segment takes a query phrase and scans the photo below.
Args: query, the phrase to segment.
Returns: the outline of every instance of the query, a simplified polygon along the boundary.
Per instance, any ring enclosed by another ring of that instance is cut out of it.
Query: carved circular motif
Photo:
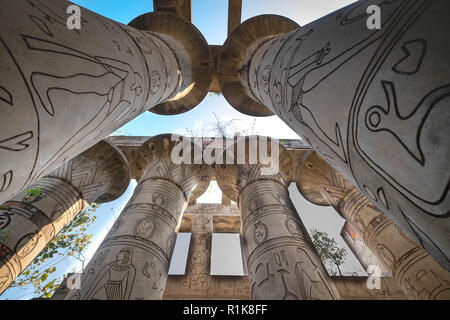
[[[146,238],[150,238],[153,234],[155,230],[155,223],[151,220],[149,218],[145,218],[141,220],[140,220],[136,226],[135,230],[135,234],[137,237]]]
[[[269,92],[269,79],[271,70],[271,66],[267,66],[263,69],[262,73],[263,89],[263,90],[267,95]]]
[[[168,240],[166,246],[166,252],[170,255],[171,255],[174,248],[175,238],[175,236],[170,236]]]
[[[39,236],[37,233],[31,233],[26,235],[21,239],[20,239],[15,248],[15,252],[16,251],[19,258],[24,258],[34,250],[38,244]]]
[[[389,268],[393,268],[393,267],[395,264],[395,258],[391,251],[385,246],[380,244],[380,245],[377,246],[377,250],[382,259]]]
[[[157,93],[161,87],[161,78],[160,74],[156,71],[154,71],[151,73],[151,77],[150,90],[153,95]]]
[[[297,235],[302,236],[302,229],[299,222],[295,220],[295,219],[291,217],[287,217],[286,221],[285,222],[286,227],[290,234],[291,233],[293,235]]]
[[[260,244],[264,242],[267,238],[268,234],[268,230],[266,225],[260,221],[258,221],[254,226],[253,235],[254,241],[258,244]]]
[[[208,262],[208,258],[204,251],[202,250],[193,250],[192,255],[191,261],[192,265],[196,266],[200,266],[204,265]]]

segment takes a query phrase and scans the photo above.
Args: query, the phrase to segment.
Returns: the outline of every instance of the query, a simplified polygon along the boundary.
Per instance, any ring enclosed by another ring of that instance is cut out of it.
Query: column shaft
[[[37,197],[29,195],[26,191],[20,193],[1,206],[0,213],[0,230],[8,230],[6,237],[0,244],[0,293],[7,289],[17,276],[21,274],[25,269],[36,257],[61,229],[65,227],[76,215],[87,207],[86,201],[81,198],[81,194],[69,183],[58,178],[44,177],[29,188],[39,188],[43,195]]]
[[[384,277],[392,277],[391,271],[385,267],[385,266],[373,252],[368,248],[363,239],[359,235],[351,226],[347,221],[341,229],[341,236],[365,271],[366,269],[369,273],[369,269],[374,267],[378,268],[379,272],[377,275]]]
[[[363,237],[366,244],[379,259],[392,273],[393,278],[409,298],[414,299],[450,299],[450,274],[444,269],[423,249],[413,241],[383,213],[374,207],[372,203],[365,196],[355,189],[346,196],[341,203],[340,208],[341,214]]]
[[[252,299],[281,299],[288,300],[339,299],[339,296],[320,259],[305,228],[300,220],[290,199],[287,189],[279,183],[269,180],[253,181],[244,188],[240,195],[239,200],[242,217],[242,232],[244,249],[247,256],[248,271],[252,295]]]
[[[449,130],[450,68],[447,62],[450,51],[445,30],[449,29],[450,8],[446,0],[429,1],[425,0],[380,1],[370,0],[357,2],[297,30],[277,37],[262,39],[247,51],[248,60],[241,69],[241,81],[250,98],[268,107],[315,149],[322,157],[358,188],[412,238],[419,243],[450,271],[450,208],[448,160],[450,156]],[[376,18],[369,5],[377,5],[381,15],[381,29],[369,29],[368,24]]]
[[[0,131],[0,203],[8,199],[36,180],[93,145],[140,114],[169,99],[189,85],[189,61],[184,50],[172,50],[173,39],[142,31],[105,18],[81,7],[81,29],[69,30],[65,21],[70,17],[66,12],[70,3],[60,0],[49,1],[36,0],[30,1],[18,0],[3,2],[0,14],[0,105],[2,111],[2,124]]]
[[[81,288],[77,290],[72,290],[66,299],[96,300],[148,300],[161,299],[163,294],[176,234],[176,229],[179,224],[186,201],[183,191],[170,181],[159,179],[146,179],[137,185],[134,194],[87,266],[81,278]]]

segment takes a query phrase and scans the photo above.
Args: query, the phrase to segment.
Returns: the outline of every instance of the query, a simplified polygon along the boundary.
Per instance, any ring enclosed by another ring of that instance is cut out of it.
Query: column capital
[[[170,134],[163,134],[152,137],[148,140],[138,149],[136,165],[138,170],[138,181],[142,182],[148,179],[160,179],[170,181],[182,190],[187,200],[189,199],[192,191],[198,183],[200,179],[202,169],[208,170],[200,164],[195,164],[195,154],[194,150],[201,150],[201,146],[193,142],[186,142],[182,136]],[[191,153],[187,155],[182,154],[183,159],[188,159],[190,163],[183,162],[179,164],[175,163],[172,154],[179,157],[182,150]],[[189,150],[182,149],[187,146],[191,149]]]
[[[279,144],[277,140],[261,136],[250,136],[238,140],[223,151],[222,158],[225,164],[216,164],[215,168],[218,184],[223,193],[230,199],[237,202],[240,194],[245,187],[251,183],[258,180],[269,180],[274,181],[286,187],[292,180],[294,172],[294,163],[289,153],[286,148]],[[233,154],[233,160],[229,159]],[[275,145],[277,149],[272,150]]]
[[[218,77],[221,89],[225,98],[232,107],[245,114],[253,116],[272,116],[273,112],[252,96],[248,81],[249,77],[245,73],[249,71],[249,63],[256,50],[264,43],[276,36],[284,34],[299,28],[298,24],[288,18],[276,15],[271,15],[267,14],[254,17],[247,20],[238,26],[228,37],[222,48],[218,65]]]
[[[338,210],[340,201],[352,190],[355,188],[315,152],[311,152],[303,161],[297,171],[296,176],[296,183],[299,191],[305,199],[314,204],[321,206],[332,206]]]
[[[104,139],[103,140],[98,143],[81,154],[65,163],[60,167],[51,172],[47,177],[52,177],[61,179],[69,183],[81,193],[81,197],[89,203],[95,202],[100,203],[113,201],[121,196],[125,191],[129,185],[131,174],[130,166],[125,156],[120,149]]]
[[[129,23],[130,26],[143,31],[150,32],[165,42],[171,48],[175,55],[181,72],[180,75],[181,88],[176,95],[172,97],[169,101],[164,102],[150,109],[151,112],[164,115],[172,115],[187,112],[196,106],[204,99],[211,85],[213,74],[214,60],[208,44],[206,40],[198,29],[191,23],[175,14],[168,12],[158,11],[144,14],[136,18]]]

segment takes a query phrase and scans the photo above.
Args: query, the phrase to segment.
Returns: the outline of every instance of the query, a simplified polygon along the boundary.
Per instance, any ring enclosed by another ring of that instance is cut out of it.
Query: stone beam
[[[241,23],[242,4],[242,0],[229,0],[228,3],[228,35],[230,35],[234,29],[240,25]]]
[[[123,151],[129,162],[132,170],[132,178],[139,179],[139,173],[140,171],[137,167],[136,158],[137,160],[137,151],[141,145],[151,137],[145,136],[111,136],[106,139]],[[311,149],[300,140],[290,139],[281,139],[280,143],[282,142],[292,159],[292,171],[295,171],[297,165],[310,150]],[[215,142],[215,138],[214,137],[206,137],[202,139],[203,148]],[[210,174],[212,179],[214,174],[206,169],[202,170],[203,177]],[[234,144],[234,139],[226,139],[225,141],[226,145]],[[199,138],[193,138],[194,141]]]
[[[192,0],[153,0],[153,6],[155,11],[169,12],[177,15],[187,21],[192,23]]]

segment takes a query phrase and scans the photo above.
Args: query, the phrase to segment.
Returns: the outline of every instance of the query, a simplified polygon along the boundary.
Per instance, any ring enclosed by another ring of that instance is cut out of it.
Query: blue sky
[[[114,133],[135,136],[150,136],[163,133],[173,133],[186,134],[188,130],[197,133],[202,129],[210,129],[210,125],[216,121],[216,117],[223,122],[233,121],[233,130],[248,134],[259,134],[279,138],[287,138],[298,139],[298,135],[289,128],[276,116],[261,118],[249,117],[238,112],[227,103],[223,96],[211,93],[207,95],[203,101],[195,108],[185,114],[170,116],[163,116],[146,112],[118,130]],[[254,16],[262,14],[276,14],[288,17],[302,26],[355,1],[349,0],[243,0],[242,21]],[[193,23],[203,34],[209,44],[223,44],[227,35],[227,20],[228,0],[192,0]],[[147,12],[153,11],[153,0],[73,0],[74,3],[104,16],[122,23],[127,24],[136,17]],[[86,264],[99,245],[116,218],[131,196],[136,184],[133,180],[124,194],[118,199],[109,203],[102,204],[96,213],[99,219],[87,230],[94,235],[92,245],[85,251]],[[310,205],[296,194],[294,203],[307,228],[318,227],[334,236],[340,246],[346,246],[339,236],[339,232],[343,222],[333,210]],[[33,289],[29,288],[10,288],[1,295],[0,299],[30,299],[34,297]],[[81,271],[81,263],[75,259],[67,259],[58,263],[56,272],[49,280],[54,277],[60,277],[65,273],[73,269]],[[362,273],[354,257],[350,256],[348,261],[343,270],[350,272],[355,270]],[[221,198],[216,184],[205,196],[204,201]],[[296,191],[290,188],[291,193]]]

